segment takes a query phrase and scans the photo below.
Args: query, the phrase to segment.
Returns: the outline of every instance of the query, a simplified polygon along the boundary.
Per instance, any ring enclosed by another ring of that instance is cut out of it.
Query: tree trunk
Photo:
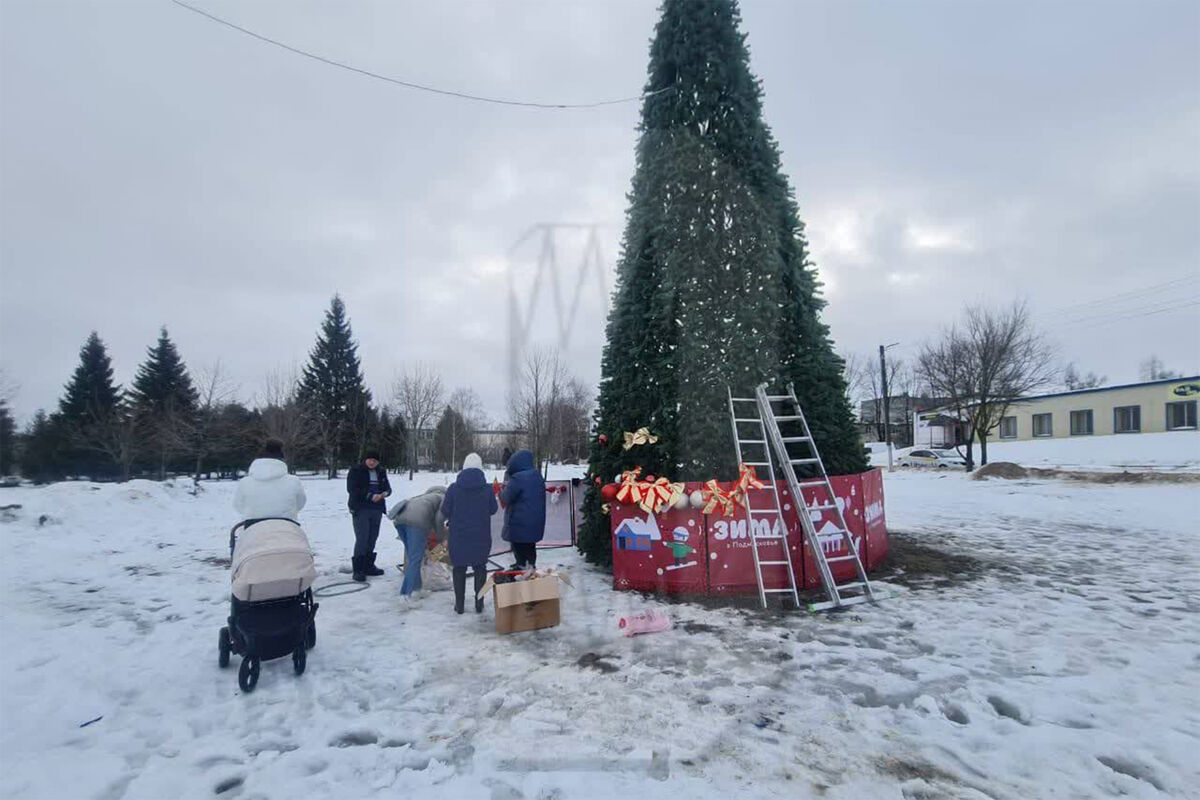
[[[967,438],[966,467],[966,471],[969,472],[973,471],[974,467],[974,444],[976,433],[973,426]]]
[[[984,466],[988,464],[987,446],[987,433],[981,433],[979,437],[980,439],[980,450],[981,454],[980,461],[980,465]]]

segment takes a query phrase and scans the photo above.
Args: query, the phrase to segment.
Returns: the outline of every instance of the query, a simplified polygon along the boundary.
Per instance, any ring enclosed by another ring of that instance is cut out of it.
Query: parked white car
[[[966,464],[965,459],[955,450],[915,449],[899,458],[899,466],[916,466],[946,468],[956,467],[965,468]]]

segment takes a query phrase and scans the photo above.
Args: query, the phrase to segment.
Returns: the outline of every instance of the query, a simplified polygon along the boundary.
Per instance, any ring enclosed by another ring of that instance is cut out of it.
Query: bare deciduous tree
[[[421,362],[406,369],[393,383],[393,406],[403,419],[408,428],[410,446],[409,479],[417,467],[417,449],[422,430],[429,428],[444,406],[444,388],[442,378],[434,366]]]
[[[66,429],[66,436],[72,445],[86,451],[97,453],[107,458],[118,468],[122,483],[129,479],[134,462],[142,450],[144,427],[132,411],[127,399],[123,397],[119,405],[106,413],[100,414],[93,408],[89,408],[87,420]]]
[[[866,369],[864,383],[872,405],[873,414],[872,418],[880,441],[885,439],[885,427],[883,374],[880,369],[876,359],[869,359],[872,368]],[[899,358],[892,358],[885,361],[887,376],[887,393],[890,397],[896,395],[900,377],[906,370],[905,362]]]
[[[1107,381],[1107,377],[1089,371],[1085,376],[1079,373],[1073,361],[1065,367],[1063,374],[1063,385],[1069,390],[1075,390],[1095,388],[1101,386]]]
[[[198,370],[196,384],[198,394],[196,414],[191,430],[195,457],[194,480],[199,482],[205,457],[220,446],[220,439],[228,433],[220,430],[221,408],[233,399],[237,387],[231,382],[219,359],[213,363]]]
[[[1163,361],[1153,354],[1139,364],[1139,371],[1141,380],[1148,381],[1181,377],[1181,373],[1170,369],[1166,368]]]
[[[1013,402],[1050,383],[1054,378],[1053,352],[1041,334],[1035,329],[1026,305],[1018,301],[1006,308],[997,310],[978,306],[968,307],[962,327],[954,326],[944,332],[939,342],[923,346],[919,360],[919,372],[934,391],[951,398],[961,418],[970,423],[967,455],[968,469],[973,468],[973,439],[979,438],[981,463],[987,464],[987,443],[990,433],[997,428]]]
[[[297,463],[302,460],[314,433],[313,418],[306,406],[299,400],[298,392],[299,382],[299,369],[293,364],[289,369],[273,370],[266,375],[259,401],[262,432],[266,437],[275,438],[283,442],[289,468],[294,471]]]
[[[511,415],[515,424],[525,432],[539,468],[546,451],[552,421],[550,410],[558,401],[569,378],[556,350],[545,348],[529,348],[518,370],[517,383],[509,400]]]
[[[843,374],[845,386],[846,397],[857,417],[860,401],[866,392],[867,380],[866,372],[869,368],[870,360],[851,352],[839,354],[843,361]]]

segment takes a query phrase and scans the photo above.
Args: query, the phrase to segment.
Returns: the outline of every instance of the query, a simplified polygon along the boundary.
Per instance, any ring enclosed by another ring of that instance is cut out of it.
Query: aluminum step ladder
[[[738,463],[756,467],[767,467],[764,478],[770,481],[775,505],[771,507],[752,507],[748,496],[745,503],[746,522],[750,538],[756,576],[762,607],[767,608],[767,594],[788,594],[797,608],[802,607],[788,546],[787,527],[783,514],[778,485],[774,478],[771,448],[765,425],[755,398],[735,398],[727,387],[730,415]],[[765,584],[762,567],[786,565],[788,580],[788,588],[767,589]],[[779,541],[783,555],[783,560],[761,560],[758,550],[759,541]],[[768,534],[759,535],[755,523],[756,516],[769,515],[768,520],[778,518],[783,533],[779,535],[774,534],[774,526],[768,524]],[[744,446],[762,453],[758,460],[746,460]],[[754,426],[754,432],[747,438],[742,435],[740,426]],[[739,412],[734,403],[742,405],[746,410]]]
[[[844,607],[877,599],[847,525],[842,509],[839,505],[801,406],[796,398],[793,385],[789,383],[786,395],[767,395],[767,383],[762,383],[756,388],[755,395],[760,416],[764,419],[764,429],[781,466],[811,551],[818,568],[823,588],[828,600],[809,604],[810,612]],[[846,554],[827,559],[809,511],[832,511]],[[839,584],[834,580],[830,563],[853,562],[857,579]],[[815,505],[806,505],[802,492],[806,487],[824,491],[824,499],[818,494]],[[798,466],[808,467],[815,475],[799,480],[794,469]],[[788,450],[788,445],[800,445],[808,449],[807,453],[798,455]],[[779,423],[797,427],[796,432],[784,435]],[[774,403],[782,405],[783,409],[777,413]]]

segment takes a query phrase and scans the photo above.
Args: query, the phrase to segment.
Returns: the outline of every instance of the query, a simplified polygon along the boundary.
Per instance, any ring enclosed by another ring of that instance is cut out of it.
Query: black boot
[[[363,571],[365,558],[358,556],[354,556],[352,559],[352,580],[358,582],[365,582],[366,578]]]
[[[364,558],[364,567],[363,571],[366,576],[379,576],[385,574],[383,569],[380,568],[375,565],[377,554],[373,552]]]
[[[455,611],[458,615],[464,613],[464,601],[466,578],[466,570],[462,567],[454,567],[452,571],[453,585],[455,597]]]
[[[475,604],[475,609],[476,613],[482,613],[484,606],[484,599],[478,596],[486,581],[487,573],[486,568],[474,568]]]

